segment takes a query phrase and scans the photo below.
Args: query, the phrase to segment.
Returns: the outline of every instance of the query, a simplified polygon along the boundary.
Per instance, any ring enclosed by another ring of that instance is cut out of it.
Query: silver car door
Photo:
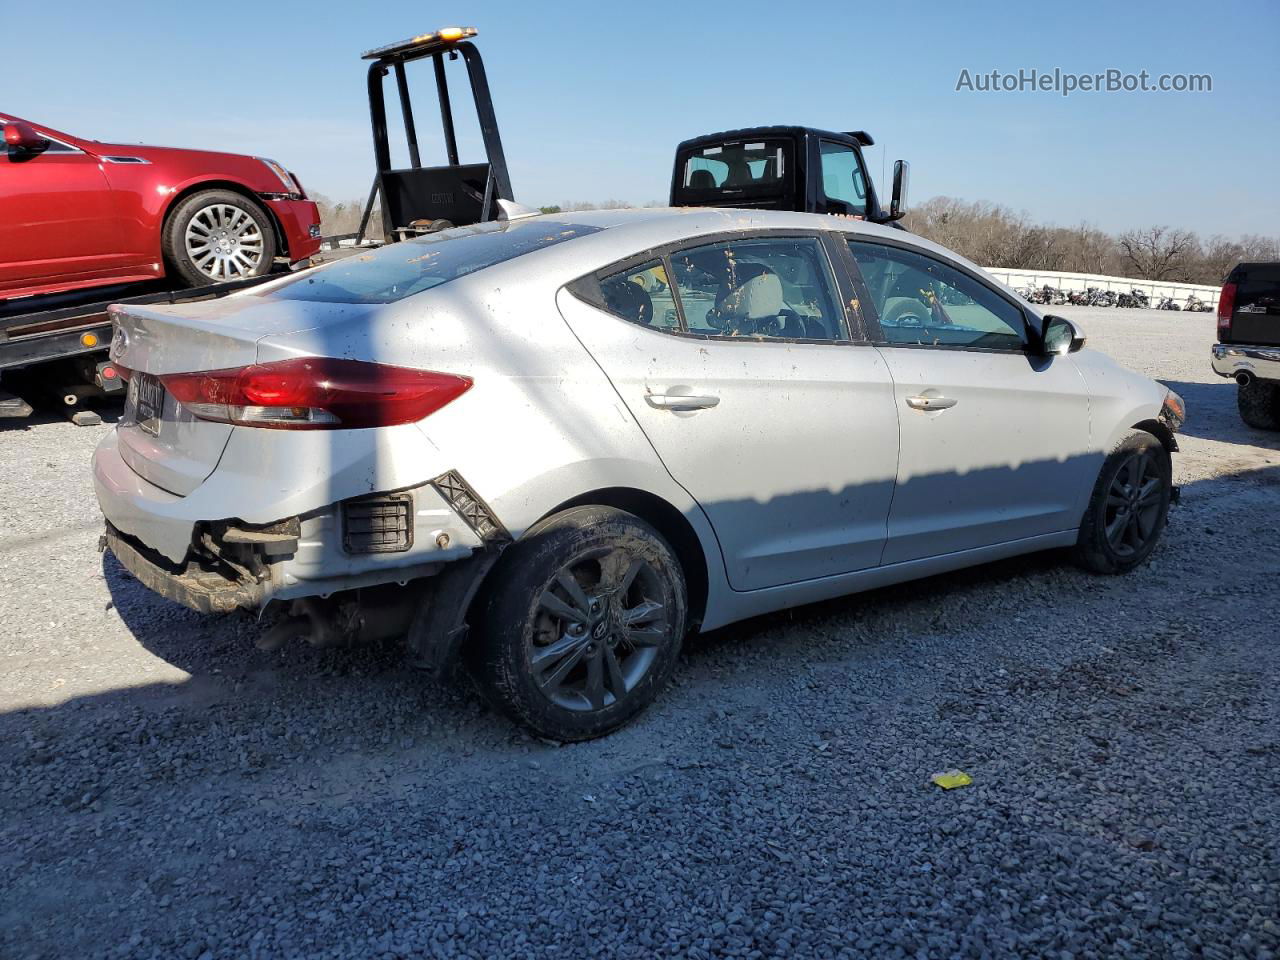
[[[874,567],[882,554],[897,462],[898,430],[888,366],[873,347],[850,342],[824,250],[817,238],[773,237],[704,245],[596,277],[594,291],[562,289],[557,300],[568,324],[605,371],[670,472],[707,513],[721,545],[729,583],[736,590],[752,590]]]
[[[1070,357],[1040,357],[1028,351],[1029,336],[1020,306],[961,266],[904,243],[891,245],[857,240],[850,244],[880,325],[878,348],[890,368],[901,431],[901,455],[884,559],[886,564],[940,555],[1077,528],[1100,462],[1090,451],[1089,399],[1085,382]]]

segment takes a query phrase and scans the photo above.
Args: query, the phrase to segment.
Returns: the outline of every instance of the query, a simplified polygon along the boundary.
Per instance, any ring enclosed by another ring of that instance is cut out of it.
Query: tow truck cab
[[[909,165],[901,160],[895,162],[893,195],[889,210],[882,207],[866,167],[862,149],[875,143],[864,130],[840,133],[799,126],[767,126],[714,133],[686,140],[677,146],[670,201],[672,206],[714,206],[824,213],[856,217],[879,223],[895,222],[905,215]]]

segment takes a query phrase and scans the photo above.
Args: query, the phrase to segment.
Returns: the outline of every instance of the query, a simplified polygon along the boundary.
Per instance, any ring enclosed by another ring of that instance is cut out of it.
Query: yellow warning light
[[[366,59],[376,59],[384,57],[414,53],[420,56],[430,52],[432,48],[442,44],[451,44],[477,35],[477,29],[473,27],[461,27],[451,26],[433,32],[417,35],[407,40],[366,51],[362,56]]]
[[[99,342],[98,336],[93,333],[90,332],[82,334],[80,341],[83,347],[90,348],[97,346]]]

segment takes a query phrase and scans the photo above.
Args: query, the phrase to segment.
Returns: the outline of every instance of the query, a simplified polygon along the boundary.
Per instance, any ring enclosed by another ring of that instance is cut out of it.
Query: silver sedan
[[[93,459],[108,546],[118,561],[159,594],[207,613],[267,607],[279,612],[261,642],[341,643],[378,635],[403,635],[415,662],[440,673],[465,664],[500,708],[542,735],[568,740],[594,737],[622,725],[653,699],[673,672],[684,637],[754,615],[1023,553],[1068,547],[1090,571],[1119,574],[1146,560],[1158,542],[1173,495],[1170,458],[1183,409],[1176,394],[1085,347],[1084,334],[1065,318],[1041,315],[974,265],[935,245],[894,229],[806,214],[740,211],[645,210],[555,214],[454,229],[351,258],[214,301],[178,307],[114,307],[113,361],[130,375],[126,414]]]

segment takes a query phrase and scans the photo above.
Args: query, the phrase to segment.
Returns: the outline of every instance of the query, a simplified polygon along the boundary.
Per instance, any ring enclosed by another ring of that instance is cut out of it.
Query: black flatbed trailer
[[[101,421],[95,413],[77,409],[82,400],[95,396],[109,396],[123,391],[123,384],[107,360],[113,329],[107,311],[111,304],[181,304],[213,299],[278,278],[281,274],[273,274],[188,289],[147,289],[147,285],[101,287],[90,290],[0,301],[0,418],[28,417],[33,412],[29,402],[3,388],[5,375],[35,367],[41,367],[41,392],[61,399],[76,423],[93,423]]]

